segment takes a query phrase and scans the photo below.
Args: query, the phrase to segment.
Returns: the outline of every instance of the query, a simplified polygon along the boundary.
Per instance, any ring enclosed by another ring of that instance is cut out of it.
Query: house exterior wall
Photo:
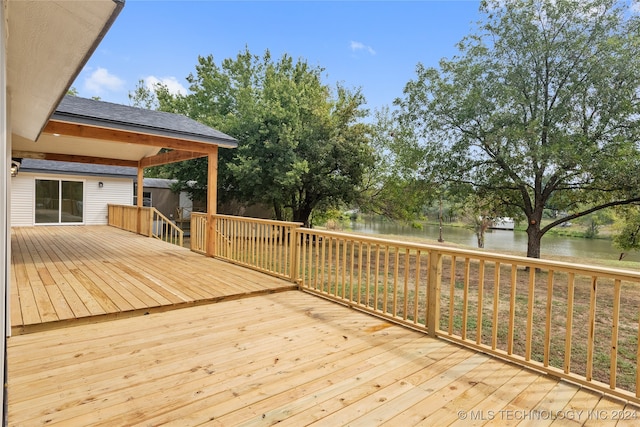
[[[131,205],[133,201],[133,179],[104,177],[34,173],[21,171],[16,177],[12,178],[11,211],[11,226],[33,226],[35,219],[35,179],[47,179],[80,181],[84,182],[84,225],[107,225],[107,204],[118,204]],[[101,181],[104,187],[98,186]]]

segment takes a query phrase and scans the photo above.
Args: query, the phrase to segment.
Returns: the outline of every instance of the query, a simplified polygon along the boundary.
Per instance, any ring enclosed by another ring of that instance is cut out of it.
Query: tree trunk
[[[542,234],[540,231],[540,225],[538,221],[530,221],[529,225],[527,229],[528,240],[527,249],[527,257],[534,258],[540,258],[541,250],[541,242]]]
[[[276,220],[280,221],[284,221],[284,217],[283,210],[280,204],[279,203],[274,201],[273,204]]]
[[[293,209],[293,222],[301,222],[305,228],[310,228],[310,219],[312,208],[305,205],[297,209]]]

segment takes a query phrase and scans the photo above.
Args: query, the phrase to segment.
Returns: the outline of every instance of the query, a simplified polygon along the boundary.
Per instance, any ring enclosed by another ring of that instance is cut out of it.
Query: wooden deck
[[[291,283],[199,255],[178,247],[108,227],[41,227],[12,229],[12,318],[17,334],[8,339],[8,413],[10,426],[214,425],[220,426],[251,425],[388,426],[431,425],[639,425],[640,410],[624,403],[426,335],[291,288]]]
[[[177,246],[106,226],[52,226],[48,227],[17,227],[12,229],[12,284],[11,317],[14,334],[86,321],[107,320],[111,318],[183,307],[261,293],[293,289],[291,283],[206,257]]]
[[[290,291],[104,322],[74,326],[11,337],[8,343],[8,409],[10,426],[62,425],[66,426],[163,425],[189,426],[196,425],[226,426],[247,425],[321,426],[506,425],[638,425],[636,409],[577,387],[404,328],[299,291]],[[630,421],[620,422],[615,418],[627,417]]]

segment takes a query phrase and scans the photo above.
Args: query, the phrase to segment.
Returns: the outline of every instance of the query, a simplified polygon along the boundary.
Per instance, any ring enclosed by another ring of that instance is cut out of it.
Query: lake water
[[[541,255],[556,255],[583,258],[591,258],[617,260],[621,252],[613,247],[611,241],[607,239],[589,239],[561,236],[556,236],[547,234],[542,239]],[[403,236],[410,236],[438,240],[439,230],[438,225],[427,225],[421,230],[403,224],[390,221],[374,220],[351,222],[351,230],[371,234],[383,234]],[[485,233],[485,249],[499,251],[518,251],[526,253],[527,241],[527,235],[524,231],[490,230]],[[443,226],[443,237],[444,241],[473,247],[477,247],[477,240],[473,230],[462,227],[453,227]],[[640,262],[640,253],[634,252],[626,255],[624,260]]]

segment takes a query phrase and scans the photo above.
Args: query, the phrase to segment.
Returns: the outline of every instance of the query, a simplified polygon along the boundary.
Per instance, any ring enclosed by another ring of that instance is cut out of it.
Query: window
[[[78,181],[50,180],[43,179],[36,179],[35,202],[35,224],[63,224],[83,223],[84,182]]]
[[[152,201],[152,193],[149,191],[143,191],[143,206],[145,207],[149,207],[153,206]],[[135,183],[134,185],[133,205],[136,206],[137,204],[137,186]]]

